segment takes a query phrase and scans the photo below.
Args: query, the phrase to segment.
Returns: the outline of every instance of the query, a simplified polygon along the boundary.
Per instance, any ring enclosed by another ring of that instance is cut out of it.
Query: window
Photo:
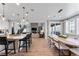
[[[61,25],[59,24],[57,25],[56,26],[56,32],[61,32]]]
[[[51,24],[51,34],[56,34],[57,35],[61,33],[61,24],[59,23],[53,23],[55,24]]]
[[[76,27],[75,24],[75,19],[71,20],[70,21],[70,33],[75,33],[76,28],[74,27]]]
[[[76,32],[76,21],[73,17],[73,19],[66,20],[65,24],[66,26],[66,30],[64,31],[68,34],[75,34]]]

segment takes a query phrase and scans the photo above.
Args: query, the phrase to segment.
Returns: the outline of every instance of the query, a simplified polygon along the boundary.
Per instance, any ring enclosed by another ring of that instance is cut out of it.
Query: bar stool
[[[11,50],[10,51],[14,50],[14,53],[16,53],[15,46],[15,41],[8,41],[6,37],[0,37],[0,45],[4,45],[6,47],[4,49],[0,51],[0,52],[4,50],[5,50],[5,54],[7,57],[8,53],[9,55],[8,50]],[[10,49],[9,48],[9,45],[12,44],[13,42],[13,49]]]

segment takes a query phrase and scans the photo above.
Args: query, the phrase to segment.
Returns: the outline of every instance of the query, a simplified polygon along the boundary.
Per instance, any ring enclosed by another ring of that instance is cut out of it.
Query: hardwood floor
[[[38,34],[33,34],[32,37],[32,43],[31,47],[28,52],[27,51],[26,53],[24,48],[22,51],[15,54],[11,54],[9,55],[16,56],[57,56],[58,55],[57,51],[53,48],[54,49],[50,48],[49,48],[47,40],[46,40],[43,38],[39,38]]]

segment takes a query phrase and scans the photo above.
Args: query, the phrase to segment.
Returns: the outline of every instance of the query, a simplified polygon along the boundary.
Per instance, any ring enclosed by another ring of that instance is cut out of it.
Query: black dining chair
[[[23,47],[23,48],[26,47],[26,53],[27,51],[27,34],[24,38],[19,40],[19,50],[18,50],[20,53],[20,48]]]
[[[4,50],[5,50],[5,55],[7,56],[13,49],[15,54],[16,53],[15,46],[15,41],[8,41],[6,37],[0,37],[0,45],[4,45],[5,48],[0,51],[0,52]],[[13,43],[13,48],[10,49],[9,46],[11,44]]]
[[[32,44],[31,34],[27,34],[25,38],[19,40],[19,50],[18,50],[19,52],[21,47],[25,47],[26,49],[26,53],[27,51],[28,46],[30,49],[31,42]],[[23,43],[22,44],[22,42],[23,42]]]
[[[30,34],[32,33],[28,34],[28,36],[27,42],[29,49],[32,43],[32,34]]]

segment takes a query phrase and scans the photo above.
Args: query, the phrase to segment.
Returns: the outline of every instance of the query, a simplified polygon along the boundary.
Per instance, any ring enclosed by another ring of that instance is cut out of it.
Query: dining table
[[[27,36],[28,33],[24,34],[5,34],[7,35],[3,34],[0,34],[0,37],[7,37],[7,40],[18,40],[22,39],[26,36]]]
[[[10,41],[15,41],[15,46],[16,52],[18,52],[19,40],[24,38],[28,35],[26,34],[30,34],[28,33],[24,34],[0,34],[0,37],[7,37],[7,40]],[[9,47],[12,48],[12,47],[13,46]]]
[[[19,40],[24,38],[24,36],[25,38],[27,34],[19,34],[15,35],[7,35],[7,40]]]

